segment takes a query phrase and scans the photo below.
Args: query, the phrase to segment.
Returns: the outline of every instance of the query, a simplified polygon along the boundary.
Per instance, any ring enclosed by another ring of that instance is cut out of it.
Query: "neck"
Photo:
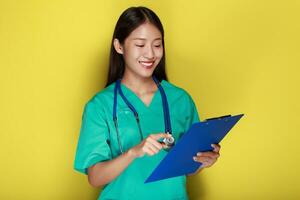
[[[132,74],[124,73],[124,75],[121,81],[124,84],[133,91],[139,95],[143,95],[145,94],[154,92],[157,88],[157,87],[152,77],[146,78],[139,77],[135,76]]]

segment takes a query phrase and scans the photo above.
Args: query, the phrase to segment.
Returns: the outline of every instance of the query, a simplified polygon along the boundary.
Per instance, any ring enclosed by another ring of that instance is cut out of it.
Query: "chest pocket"
[[[120,141],[121,145],[124,152],[130,148],[138,144],[141,140],[137,122],[132,111],[127,107],[122,107],[118,109],[117,114],[118,121],[118,125],[119,139],[116,133],[111,136],[112,142],[114,147],[117,147],[117,152],[120,152],[120,146],[119,148],[118,138]]]

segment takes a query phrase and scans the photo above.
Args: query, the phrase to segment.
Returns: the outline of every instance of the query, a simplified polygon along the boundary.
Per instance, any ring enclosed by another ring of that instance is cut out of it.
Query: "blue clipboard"
[[[195,156],[197,152],[212,151],[211,144],[218,144],[239,120],[244,114],[234,116],[228,115],[225,116],[207,119],[205,121],[194,123],[190,128],[178,141],[171,149],[168,153],[151,174],[146,180],[145,183],[147,183],[160,180],[179,176],[194,173],[202,164],[193,160],[193,156]]]

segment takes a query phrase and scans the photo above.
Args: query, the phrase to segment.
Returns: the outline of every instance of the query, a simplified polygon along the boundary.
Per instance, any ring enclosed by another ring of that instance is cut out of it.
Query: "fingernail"
[[[196,161],[197,159],[197,157],[193,157],[193,160]]]
[[[215,145],[213,144],[210,145],[214,148],[215,148]]]
[[[198,152],[197,155],[198,156],[202,155],[202,153],[200,152]]]

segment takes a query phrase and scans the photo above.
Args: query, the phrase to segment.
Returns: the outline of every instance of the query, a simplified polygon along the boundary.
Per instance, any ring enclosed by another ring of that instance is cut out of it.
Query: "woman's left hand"
[[[202,164],[198,170],[197,170],[198,172],[200,168],[201,169],[206,168],[212,166],[217,160],[220,155],[219,151],[220,151],[221,146],[218,144],[214,144],[210,145],[214,148],[212,151],[204,152],[198,152],[196,156],[193,157],[194,161],[199,162]]]

